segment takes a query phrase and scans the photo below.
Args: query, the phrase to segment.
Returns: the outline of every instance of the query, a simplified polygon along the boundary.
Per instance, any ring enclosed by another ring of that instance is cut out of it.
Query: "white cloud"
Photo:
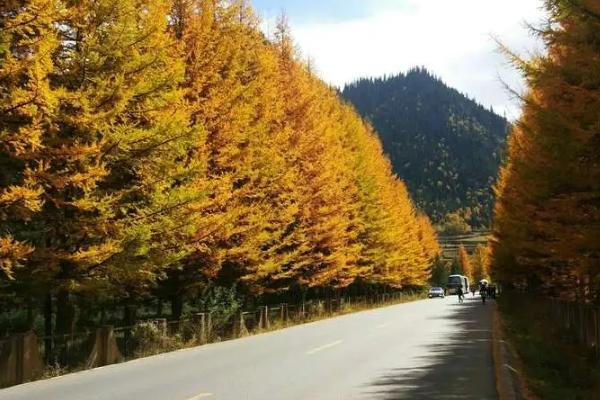
[[[393,1],[371,1],[373,6],[368,16],[358,19],[335,22],[294,24],[293,15],[291,21],[295,38],[304,54],[314,59],[318,70],[323,79],[338,86],[363,76],[377,76],[405,71],[413,66],[420,65],[425,66],[452,86],[465,93],[487,106],[492,106],[499,112],[506,112],[509,117],[516,117],[518,113],[517,104],[501,83],[500,78],[516,89],[523,88],[519,76],[498,52],[497,47],[491,36],[497,37],[511,48],[520,51],[540,49],[539,45],[524,26],[524,22],[537,23],[543,18],[540,0],[397,0]]]

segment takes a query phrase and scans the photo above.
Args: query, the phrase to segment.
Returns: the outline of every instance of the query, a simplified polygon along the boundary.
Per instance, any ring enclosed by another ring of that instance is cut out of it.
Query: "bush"
[[[200,303],[202,308],[206,312],[211,313],[212,327],[216,336],[225,335],[231,330],[235,316],[242,308],[243,302],[235,286],[229,288],[217,286],[211,286],[203,292]]]
[[[465,218],[458,213],[450,213],[446,215],[441,227],[441,232],[448,235],[457,235],[469,233],[472,231],[472,227],[466,222]]]
[[[133,327],[132,334],[132,339],[135,350],[135,357],[142,357],[180,349],[184,347],[183,340],[179,334],[169,337],[165,329],[154,322],[140,322]]]

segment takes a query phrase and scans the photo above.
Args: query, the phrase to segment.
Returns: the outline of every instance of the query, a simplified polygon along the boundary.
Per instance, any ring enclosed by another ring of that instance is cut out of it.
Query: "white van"
[[[451,275],[448,277],[447,290],[447,294],[450,295],[457,294],[457,288],[462,287],[463,294],[467,295],[469,288],[469,281],[467,277],[462,275]]]

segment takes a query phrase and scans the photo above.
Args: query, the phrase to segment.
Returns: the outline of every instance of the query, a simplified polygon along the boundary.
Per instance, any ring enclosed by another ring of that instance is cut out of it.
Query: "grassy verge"
[[[587,351],[583,349],[574,342],[570,333],[559,329],[559,324],[552,320],[550,316],[540,304],[540,300],[530,296],[505,293],[499,301],[499,309],[503,317],[507,337],[513,345],[522,361],[528,388],[536,396],[544,400],[585,400],[600,399],[600,363]]]

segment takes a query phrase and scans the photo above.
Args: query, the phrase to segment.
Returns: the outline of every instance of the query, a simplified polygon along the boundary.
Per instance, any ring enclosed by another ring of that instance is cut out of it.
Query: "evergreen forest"
[[[435,223],[445,226],[456,227],[456,220],[462,221],[466,228],[490,228],[494,201],[493,186],[505,152],[506,138],[509,127],[508,121],[447,85],[424,68],[418,67],[406,73],[388,77],[360,79],[344,87],[341,95],[353,104],[361,115],[373,124],[392,163],[393,171],[404,179],[416,204],[428,214]]]

